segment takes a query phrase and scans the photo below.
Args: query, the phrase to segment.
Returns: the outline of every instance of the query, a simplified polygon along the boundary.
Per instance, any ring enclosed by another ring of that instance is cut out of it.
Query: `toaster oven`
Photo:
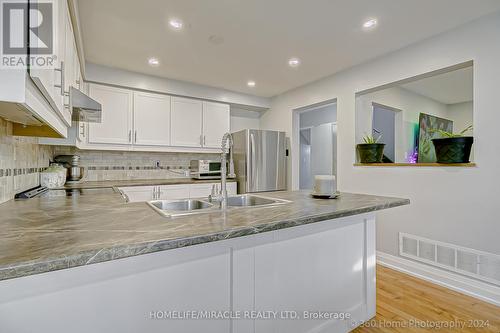
[[[190,169],[191,177],[195,179],[221,179],[221,162],[217,160],[191,160],[190,165]]]

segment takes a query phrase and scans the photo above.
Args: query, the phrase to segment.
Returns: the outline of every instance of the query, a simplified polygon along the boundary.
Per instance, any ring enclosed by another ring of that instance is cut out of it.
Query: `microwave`
[[[221,179],[221,162],[217,160],[191,160],[190,165],[190,169],[191,177],[197,179]]]

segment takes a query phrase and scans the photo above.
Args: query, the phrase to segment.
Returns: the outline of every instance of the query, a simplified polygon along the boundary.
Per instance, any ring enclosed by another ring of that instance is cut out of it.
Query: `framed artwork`
[[[440,134],[434,131],[439,130],[445,130],[443,131],[453,132],[453,121],[431,115],[420,113],[419,118],[418,152],[417,163],[432,163],[436,162],[436,157],[433,142],[432,144],[432,139],[436,138],[440,138]]]

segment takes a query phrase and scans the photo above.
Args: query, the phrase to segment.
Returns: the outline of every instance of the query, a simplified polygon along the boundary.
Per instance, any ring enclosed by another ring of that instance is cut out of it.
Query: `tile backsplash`
[[[38,143],[38,139],[29,137],[18,137],[12,135],[12,123],[0,118],[0,204],[13,198],[16,193],[20,192],[39,185],[39,172],[48,166],[51,159],[53,150],[52,147],[40,145]]]
[[[74,147],[64,146],[54,146],[54,156],[61,155],[71,155],[75,154],[80,156],[80,166],[85,168],[83,181],[117,180],[181,178],[186,177],[183,173],[189,169],[191,159],[219,159],[219,154],[181,153],[139,152],[106,151],[80,150]],[[159,167],[155,166],[159,161]]]
[[[12,136],[12,123],[0,118],[0,203],[13,199],[15,194],[39,185],[39,173],[48,166],[55,156],[59,155],[76,154],[80,156],[80,163],[85,169],[84,181],[116,180],[177,178],[186,177],[184,173],[188,170],[191,159],[219,159],[219,154],[181,153],[137,152],[107,151],[80,150],[74,147],[64,146],[52,146],[40,145],[37,138]],[[158,161],[160,167],[156,167]]]

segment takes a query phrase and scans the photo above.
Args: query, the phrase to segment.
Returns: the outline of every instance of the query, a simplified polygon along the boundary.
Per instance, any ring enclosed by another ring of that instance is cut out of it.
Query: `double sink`
[[[220,201],[216,200],[211,201],[202,199],[184,199],[180,200],[157,200],[149,201],[148,204],[155,210],[163,216],[172,217],[189,215],[206,213],[217,212],[221,211],[220,205]],[[290,203],[291,201],[248,194],[242,194],[244,195],[229,196],[227,202],[227,209],[245,208],[270,207]]]

